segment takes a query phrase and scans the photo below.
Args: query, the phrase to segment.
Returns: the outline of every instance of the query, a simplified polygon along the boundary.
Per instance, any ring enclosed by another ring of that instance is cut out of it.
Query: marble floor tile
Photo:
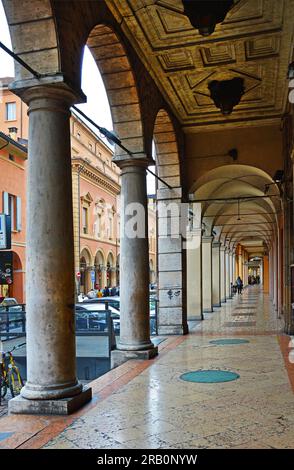
[[[170,349],[125,385],[76,420],[55,438],[46,444],[46,448],[96,448],[110,449],[115,448],[146,449],[230,448],[239,449],[294,448],[294,396],[279,343],[277,339],[283,325],[270,303],[268,296],[264,296],[257,286],[245,291],[241,298],[236,297],[214,313],[206,315],[206,320],[201,323],[179,344],[174,349]],[[185,382],[179,377],[185,372],[206,369],[230,370],[240,374],[240,379],[231,382],[207,384]],[[250,343],[221,346],[210,344],[211,339],[235,338],[247,339]],[[237,321],[241,324],[230,328],[225,325]],[[254,312],[254,323],[251,316],[243,316],[247,312]],[[242,311],[240,318],[235,315]]]

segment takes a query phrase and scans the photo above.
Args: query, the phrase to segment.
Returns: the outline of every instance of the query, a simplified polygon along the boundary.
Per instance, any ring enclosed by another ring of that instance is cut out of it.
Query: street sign
[[[13,283],[13,256],[12,251],[2,251],[4,252],[0,252],[0,285],[9,285]]]
[[[11,217],[8,215],[4,214],[0,214],[0,250],[4,250],[11,249]]]
[[[91,271],[91,281],[94,282],[95,280],[95,271]]]
[[[79,280],[81,276],[81,274],[82,273],[78,272],[77,271],[76,276]]]

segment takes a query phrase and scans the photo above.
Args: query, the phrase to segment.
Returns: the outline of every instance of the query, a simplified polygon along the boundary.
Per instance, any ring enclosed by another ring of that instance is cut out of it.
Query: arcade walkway
[[[151,361],[130,361],[92,383],[94,398],[91,403],[74,415],[67,417],[13,415],[0,420],[0,448],[7,448],[116,448],[170,448],[174,449],[197,448],[294,448],[294,367],[288,360],[289,337],[280,333],[283,324],[276,317],[267,296],[257,287],[249,287],[241,296],[237,296],[193,328],[188,336],[168,338],[160,344],[160,355]],[[210,384],[185,382],[179,378],[183,373],[200,369],[220,369],[236,372],[240,376],[236,381]],[[228,345],[215,345],[209,341],[226,338],[245,339],[247,343]]]

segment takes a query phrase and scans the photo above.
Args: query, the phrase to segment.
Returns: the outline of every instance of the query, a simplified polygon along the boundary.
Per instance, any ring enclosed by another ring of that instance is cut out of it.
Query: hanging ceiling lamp
[[[221,110],[222,114],[228,115],[232,113],[234,107],[240,102],[241,98],[245,91],[244,79],[240,77],[236,77],[229,80],[224,80],[220,81],[216,80],[211,81],[208,85],[210,92],[211,97],[215,104],[215,106]]]
[[[202,36],[207,36],[211,35],[214,31],[217,23],[221,23],[225,18],[228,12],[234,5],[237,2],[233,0],[182,0],[184,8],[184,13],[189,19],[192,26],[197,29]]]

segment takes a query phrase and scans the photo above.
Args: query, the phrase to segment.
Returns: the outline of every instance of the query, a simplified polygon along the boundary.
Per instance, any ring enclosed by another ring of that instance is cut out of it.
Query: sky
[[[112,130],[113,128],[109,104],[105,88],[100,74],[96,64],[88,48],[86,46],[84,54],[82,73],[82,89],[87,97],[87,102],[78,106],[81,110],[100,126]],[[6,76],[14,76],[14,68],[13,59],[0,48],[0,78]],[[0,1],[0,41],[9,48],[12,49],[9,31],[4,11],[1,0]],[[155,181],[153,176],[147,173],[147,188],[148,194],[155,194]],[[106,143],[105,138],[100,136]],[[150,169],[154,172],[154,167]]]

